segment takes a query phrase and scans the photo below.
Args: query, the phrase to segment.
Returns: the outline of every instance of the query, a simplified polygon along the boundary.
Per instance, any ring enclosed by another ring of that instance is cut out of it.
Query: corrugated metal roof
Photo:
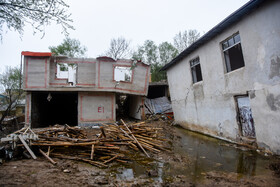
[[[204,44],[206,43],[216,36],[222,32],[227,28],[237,22],[241,20],[242,18],[250,13],[260,6],[266,0],[251,0],[240,8],[234,12],[205,34],[199,39],[187,48],[177,56],[170,62],[160,69],[162,71],[166,70],[177,63],[181,60]]]

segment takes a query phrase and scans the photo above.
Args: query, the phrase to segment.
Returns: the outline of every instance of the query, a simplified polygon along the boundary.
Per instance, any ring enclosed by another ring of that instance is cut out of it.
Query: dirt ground
[[[240,177],[239,173],[230,172],[212,171],[204,173],[202,179],[195,182],[184,173],[170,176],[165,176],[164,180],[158,177],[159,175],[159,165],[154,166],[154,160],[171,165],[175,168],[186,167],[193,162],[185,155],[174,153],[172,151],[167,151],[156,154],[152,154],[152,159],[144,160],[145,156],[141,154],[142,162],[145,166],[141,175],[127,176],[122,172],[131,170],[119,170],[120,168],[124,168],[124,166],[118,164],[112,163],[109,168],[101,169],[82,162],[54,158],[58,165],[53,165],[43,157],[38,157],[38,160],[28,159],[23,159],[7,161],[0,165],[0,186],[280,186],[280,178],[279,174],[280,162],[269,166],[271,172],[253,176]],[[155,126],[159,126],[164,128],[166,139],[170,140],[167,144],[172,145],[175,141],[177,144],[180,138],[174,132],[174,127],[163,121],[154,121]],[[133,162],[129,167],[136,166]]]

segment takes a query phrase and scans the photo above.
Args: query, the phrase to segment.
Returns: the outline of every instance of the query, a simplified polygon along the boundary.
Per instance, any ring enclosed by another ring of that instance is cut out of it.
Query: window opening
[[[130,67],[116,66],[115,65],[114,72],[114,80],[117,81],[131,82],[132,80],[132,71]]]
[[[67,63],[57,63],[57,78],[68,79],[68,67]]]
[[[192,76],[193,82],[194,83],[201,81],[202,81],[202,75],[201,68],[200,64],[199,57],[196,58],[190,61],[191,72]]]
[[[239,33],[237,34],[236,34],[227,39],[226,41],[222,42],[222,46],[225,60],[226,68],[227,72],[229,72],[240,68],[245,66],[241,45],[241,41]]]
[[[62,79],[67,79],[68,81],[68,83],[72,84],[70,85],[75,85],[76,83],[76,72],[77,66],[76,64],[62,63],[57,63],[57,78]]]

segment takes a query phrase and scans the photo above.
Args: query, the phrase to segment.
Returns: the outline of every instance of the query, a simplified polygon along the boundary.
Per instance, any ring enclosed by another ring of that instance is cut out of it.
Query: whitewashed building
[[[167,71],[171,100],[176,122],[186,128],[191,130],[196,131],[233,142],[250,143],[264,149],[280,155],[280,0],[274,0],[269,1],[259,0],[252,0],[230,15],[195,42],[162,68]]]

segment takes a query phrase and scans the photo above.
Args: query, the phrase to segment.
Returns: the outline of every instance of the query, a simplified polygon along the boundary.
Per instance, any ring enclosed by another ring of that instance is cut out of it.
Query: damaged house
[[[116,111],[120,109],[121,105],[125,103],[126,112],[132,117],[139,119],[144,118],[144,99],[147,94],[150,69],[150,66],[140,62],[134,62],[130,60],[114,60],[108,57],[100,57],[96,59],[88,58],[71,58],[54,56],[50,53],[30,52],[22,52],[24,59],[24,81],[23,88],[26,92],[26,96],[25,121],[35,127],[42,127],[57,124],[63,124],[84,126],[100,122],[112,122],[116,120]]]
[[[182,52],[169,63],[165,65],[162,69],[167,71],[168,80],[174,116],[177,123],[188,129],[210,135],[216,137],[234,142],[250,143],[264,149],[280,155],[280,18],[280,1],[252,0],[230,15]]]

